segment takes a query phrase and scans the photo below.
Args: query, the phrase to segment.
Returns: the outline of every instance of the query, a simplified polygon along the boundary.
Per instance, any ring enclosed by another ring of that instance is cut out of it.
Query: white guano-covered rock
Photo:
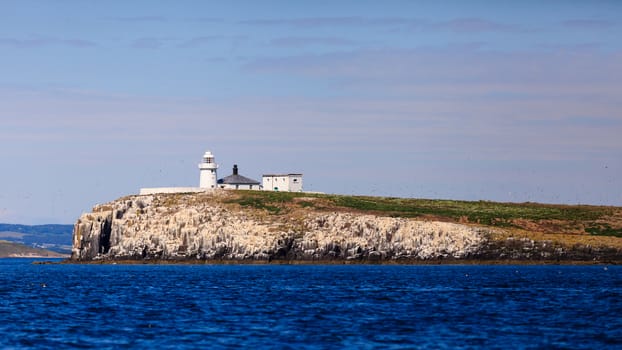
[[[94,208],[92,213],[83,214],[75,225],[74,231],[72,259],[77,260],[110,259],[235,259],[239,260],[254,259],[258,260],[281,259],[316,260],[331,259],[432,259],[442,257],[462,258],[474,253],[483,241],[483,231],[477,228],[458,224],[345,213],[331,213],[311,211],[300,218],[288,218],[283,215],[259,215],[251,209],[235,208],[218,200],[219,193],[204,193],[200,194],[170,195],[162,194],[126,197]]]

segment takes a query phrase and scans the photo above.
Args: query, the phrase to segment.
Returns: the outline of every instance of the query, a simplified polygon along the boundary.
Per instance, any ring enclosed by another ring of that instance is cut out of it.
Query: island
[[[96,205],[91,212],[83,213],[74,226],[71,262],[103,262],[274,263],[399,263],[406,264],[429,263],[615,263],[622,261],[622,207],[570,205],[395,198],[339,195],[314,193],[215,189],[211,191],[183,193],[159,193],[126,196],[105,204]]]
[[[0,258],[67,258],[68,255],[45,249],[33,247],[28,246],[23,244],[12,242],[4,240],[0,240]]]

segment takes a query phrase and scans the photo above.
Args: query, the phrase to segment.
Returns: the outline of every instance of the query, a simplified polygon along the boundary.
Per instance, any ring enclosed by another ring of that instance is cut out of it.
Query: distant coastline
[[[34,248],[38,248],[69,256],[71,253],[71,241],[73,225],[51,224],[31,225],[0,223],[0,241],[4,241],[12,243],[21,244],[28,247]]]
[[[0,258],[69,258],[69,255],[56,252],[44,249],[31,247],[22,244],[5,241],[0,241]]]

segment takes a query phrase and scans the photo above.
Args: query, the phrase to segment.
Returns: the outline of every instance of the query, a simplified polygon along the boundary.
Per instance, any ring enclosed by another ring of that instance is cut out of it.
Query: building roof
[[[261,184],[259,182],[249,178],[239,175],[230,175],[228,176],[218,180],[218,184],[250,184],[257,185]]]
[[[217,181],[218,184],[243,185],[257,185],[261,184],[259,182],[249,178],[242,176],[238,174],[238,169],[237,165],[234,165],[233,170],[233,174],[225,177]]]

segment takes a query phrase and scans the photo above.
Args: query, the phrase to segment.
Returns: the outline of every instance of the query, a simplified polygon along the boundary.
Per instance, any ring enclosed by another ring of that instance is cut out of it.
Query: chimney
[[[233,175],[238,175],[238,168],[237,164],[234,164],[233,169]]]

